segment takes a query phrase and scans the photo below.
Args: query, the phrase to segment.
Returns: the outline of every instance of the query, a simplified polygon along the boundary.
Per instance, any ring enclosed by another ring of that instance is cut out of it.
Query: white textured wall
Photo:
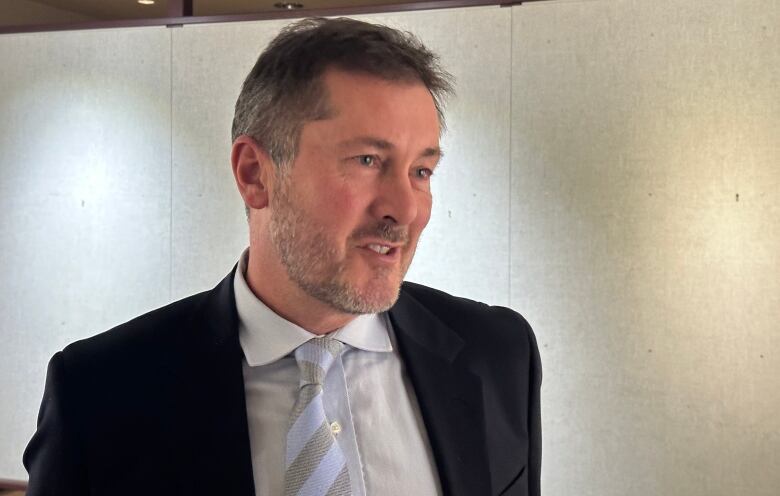
[[[48,358],[71,341],[91,335],[170,300],[170,82],[169,31],[162,27],[139,30],[90,31],[0,36],[0,292],[0,478],[24,478],[20,454],[34,430]]]
[[[531,3],[511,8],[480,8],[361,17],[417,32],[458,78],[458,97],[449,107],[444,161],[435,180],[434,214],[408,278],[476,299],[513,306],[528,318],[537,331],[545,367],[543,391],[544,440],[543,486],[545,495],[776,495],[780,482],[780,386],[780,262],[779,37],[780,5],[773,1],[593,1]],[[33,428],[48,357],[71,340],[91,335],[140,312],[214,285],[230,268],[246,242],[246,226],[229,167],[229,126],[239,85],[261,49],[285,21],[217,25],[0,36],[0,272],[0,478],[25,478],[19,459]]]
[[[774,0],[720,0],[598,1],[530,3],[513,9],[512,178],[512,304],[528,315],[538,332],[545,368],[543,421],[545,442],[543,486],[547,495],[777,496],[780,492],[780,90],[780,4]]]

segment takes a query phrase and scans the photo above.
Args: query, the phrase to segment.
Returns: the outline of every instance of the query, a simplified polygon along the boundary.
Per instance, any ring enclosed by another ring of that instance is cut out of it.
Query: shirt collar
[[[278,315],[269,308],[252,292],[247,283],[245,277],[249,252],[248,247],[240,257],[234,279],[234,288],[237,312],[239,319],[239,340],[248,364],[253,367],[268,364],[280,359],[294,351],[300,345],[317,336]],[[389,331],[389,321],[380,314],[365,314],[358,316],[341,328],[332,333],[333,337],[353,348],[373,352],[393,352]]]

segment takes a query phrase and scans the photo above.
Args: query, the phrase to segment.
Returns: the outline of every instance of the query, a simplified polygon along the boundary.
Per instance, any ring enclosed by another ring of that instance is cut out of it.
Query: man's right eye
[[[357,157],[357,159],[360,164],[365,166],[369,166],[373,165],[375,161],[375,157],[372,155],[361,155]]]

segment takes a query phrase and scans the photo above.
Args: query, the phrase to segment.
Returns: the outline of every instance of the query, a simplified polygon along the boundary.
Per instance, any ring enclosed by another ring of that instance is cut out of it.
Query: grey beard
[[[290,185],[283,179],[274,202],[270,226],[270,238],[291,281],[308,295],[330,306],[339,312],[357,315],[383,312],[392,307],[397,300],[400,292],[400,283],[408,267],[403,267],[398,287],[392,295],[382,294],[381,288],[372,291],[370,287],[362,292],[343,277],[347,261],[338,261],[338,250],[334,248],[321,228],[308,220],[292,204],[290,196]],[[407,232],[385,223],[370,229],[362,229],[355,233],[355,237],[371,235],[394,242],[409,240]],[[385,268],[376,270],[374,276],[380,284],[389,277],[394,269]]]

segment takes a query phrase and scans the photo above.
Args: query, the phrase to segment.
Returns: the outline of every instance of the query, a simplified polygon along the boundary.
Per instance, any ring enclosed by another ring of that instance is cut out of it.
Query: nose
[[[418,214],[418,194],[412,186],[410,177],[405,173],[384,174],[379,183],[379,190],[373,205],[373,215],[378,219],[394,225],[410,225],[416,218]]]

